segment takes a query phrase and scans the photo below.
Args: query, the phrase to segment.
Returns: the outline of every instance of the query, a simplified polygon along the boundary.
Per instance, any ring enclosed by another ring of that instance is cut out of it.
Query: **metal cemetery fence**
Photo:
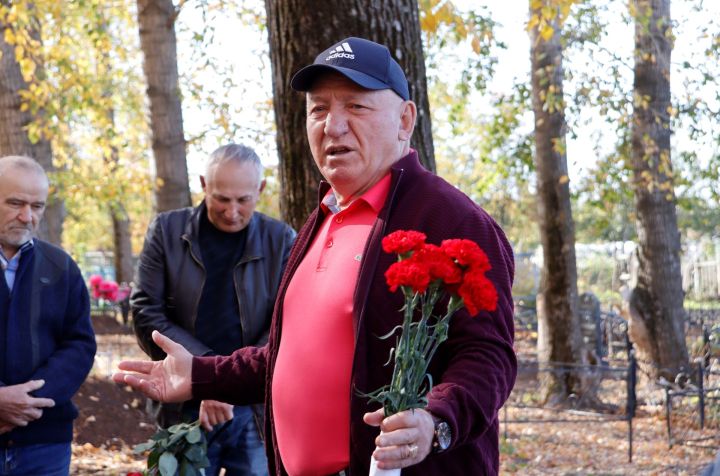
[[[502,419],[505,440],[507,438],[508,424],[544,423],[566,423],[570,424],[603,423],[622,421],[627,422],[628,462],[632,462],[633,440],[633,431],[632,420],[635,415],[637,400],[636,394],[637,366],[631,351],[627,366],[595,365],[570,365],[562,363],[552,363],[540,366],[537,361],[528,360],[520,361],[518,367],[518,377],[513,392],[503,408]],[[573,372],[581,375],[585,383],[585,394],[570,399],[569,404],[561,409],[549,409],[539,400],[541,380],[548,374]]]
[[[668,446],[672,447],[674,443],[688,443],[699,444],[700,440],[683,438],[673,427],[673,412],[677,417],[689,413],[697,415],[697,423],[700,429],[704,429],[709,419],[711,424],[716,426],[720,424],[720,359],[718,355],[720,340],[720,309],[688,310],[686,321],[686,333],[690,338],[701,338],[701,348],[700,357],[696,359],[695,364],[694,375],[680,374],[674,383],[664,382],[666,423],[667,430]],[[719,440],[717,435],[712,438],[702,438],[703,442],[710,439]]]

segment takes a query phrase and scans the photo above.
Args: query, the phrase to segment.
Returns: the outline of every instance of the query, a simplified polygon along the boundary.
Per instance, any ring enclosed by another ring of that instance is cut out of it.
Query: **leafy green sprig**
[[[144,472],[145,476],[188,476],[205,476],[205,468],[211,465],[207,457],[207,440],[204,432],[200,426],[200,420],[190,423],[182,423],[174,425],[166,429],[161,429],[146,442],[135,446],[133,450],[134,454],[141,454],[149,451],[147,459],[147,470]]]

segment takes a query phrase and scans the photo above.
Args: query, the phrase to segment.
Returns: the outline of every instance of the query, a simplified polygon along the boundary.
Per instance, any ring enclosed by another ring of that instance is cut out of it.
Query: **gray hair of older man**
[[[13,155],[9,156],[0,157],[0,176],[9,168],[19,168],[28,171],[32,171],[45,178],[45,180],[49,182],[47,175],[43,167],[33,158],[25,156],[16,156]]]
[[[252,163],[257,170],[258,176],[258,186],[263,181],[263,166],[257,153],[251,148],[242,144],[228,144],[220,147],[211,153],[207,162],[205,172],[205,177],[207,178],[212,168],[230,162],[234,162],[239,164],[246,163]]]

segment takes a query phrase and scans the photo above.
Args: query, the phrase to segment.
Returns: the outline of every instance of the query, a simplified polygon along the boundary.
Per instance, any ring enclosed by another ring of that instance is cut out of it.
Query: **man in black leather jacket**
[[[151,332],[157,330],[180,343],[194,355],[226,355],[243,346],[262,346],[266,342],[276,294],[295,234],[290,226],[254,211],[264,184],[261,162],[253,150],[246,146],[231,144],[219,148],[211,154],[204,176],[200,177],[205,197],[200,206],[160,213],[149,227],[139,262],[135,290],[131,299],[134,328],[141,348],[155,361],[166,356],[152,341]],[[214,475],[224,466],[227,476],[267,474],[267,463],[258,429],[262,427],[260,408],[236,407],[218,401],[204,400],[156,406],[158,422],[162,427],[199,418],[207,430],[215,428],[208,451],[211,464],[205,474]]]

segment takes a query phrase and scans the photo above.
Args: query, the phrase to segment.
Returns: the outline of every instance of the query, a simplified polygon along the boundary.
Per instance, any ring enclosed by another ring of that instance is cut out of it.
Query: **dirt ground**
[[[71,474],[76,475],[124,475],[128,472],[144,470],[144,460],[132,455],[132,446],[145,441],[156,431],[154,422],[145,412],[145,398],[126,387],[120,386],[110,381],[109,376],[113,372],[118,361],[127,358],[145,358],[145,354],[139,350],[132,332],[109,315],[93,316],[93,326],[97,336],[98,348],[95,365],[90,375],[73,399],[79,410],[79,416],[75,423],[75,435],[73,447],[73,460]]]
[[[501,424],[501,475],[698,475],[713,458],[720,447],[720,438],[717,425],[700,431],[693,413],[673,421],[678,442],[668,447],[664,407],[657,392],[642,389],[638,392],[641,399],[637,417],[633,421],[633,462],[628,462],[628,424],[623,421],[592,423],[585,422],[571,423],[517,423]],[[109,317],[93,317],[98,340],[98,354],[93,372],[74,399],[80,410],[80,416],[76,422],[76,434],[71,475],[125,476],[130,471],[141,471],[146,467],[143,460],[132,455],[132,446],[145,440],[155,432],[154,422],[144,413],[145,399],[128,389],[114,384],[108,378],[120,360],[128,358],[145,358],[130,331]],[[542,411],[531,417],[552,418],[552,413]]]

